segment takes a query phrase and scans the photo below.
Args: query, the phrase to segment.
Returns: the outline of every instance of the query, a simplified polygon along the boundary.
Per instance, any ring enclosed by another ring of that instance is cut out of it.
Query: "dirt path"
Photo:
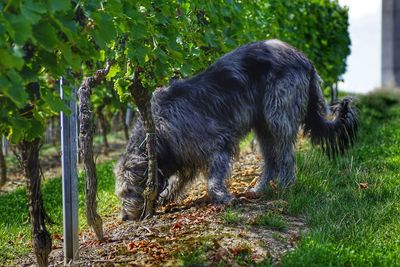
[[[269,201],[262,199],[250,199],[243,197],[243,193],[260,173],[260,156],[250,152],[245,152],[240,155],[239,159],[234,165],[229,185],[230,191],[238,196],[242,195],[237,205],[231,207],[221,206],[213,206],[201,200],[205,193],[205,182],[197,181],[192,187],[188,196],[181,202],[160,208],[153,218],[140,222],[122,222],[116,213],[104,218],[107,241],[103,243],[96,242],[92,233],[87,230],[81,234],[80,247],[80,266],[192,266],[216,265],[223,262],[227,266],[246,266],[256,263],[278,263],[283,253],[295,247],[306,227],[303,219],[289,216],[286,214],[287,204],[284,200]],[[53,266],[63,265],[62,238],[54,241],[54,249],[49,260]],[[33,264],[33,259],[31,255],[19,264],[26,266]]]

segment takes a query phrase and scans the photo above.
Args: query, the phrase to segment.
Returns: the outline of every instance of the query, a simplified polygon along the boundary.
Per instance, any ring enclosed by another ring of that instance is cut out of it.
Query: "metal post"
[[[2,148],[1,148],[3,151],[3,155],[6,156],[8,155],[8,141],[6,137],[7,136],[2,135]]]
[[[130,127],[131,120],[132,118],[132,111],[130,106],[128,106],[126,112],[125,124],[129,127]]]
[[[77,118],[76,93],[74,89],[72,94],[72,98],[65,102],[71,111],[70,117],[61,112],[61,137],[62,159],[62,178],[63,200],[63,218],[64,240],[64,263],[69,264],[79,258],[78,215],[78,189],[77,166],[77,134],[76,136]],[[65,99],[63,87],[63,77],[60,80],[60,95],[62,99]]]
[[[52,125],[51,118],[47,124],[46,135],[46,144],[51,144],[52,138]]]
[[[383,0],[382,3],[382,86],[384,87],[391,88],[400,87],[400,53],[399,49],[400,43],[400,0]]]

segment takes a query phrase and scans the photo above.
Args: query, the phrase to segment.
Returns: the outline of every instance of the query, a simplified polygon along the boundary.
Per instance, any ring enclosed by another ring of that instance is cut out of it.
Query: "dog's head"
[[[115,192],[122,205],[121,210],[121,216],[122,220],[139,220],[142,214],[144,203],[144,199],[142,195],[146,185],[147,175],[148,160],[144,157],[132,154],[125,154],[118,162],[114,171],[116,179]]]

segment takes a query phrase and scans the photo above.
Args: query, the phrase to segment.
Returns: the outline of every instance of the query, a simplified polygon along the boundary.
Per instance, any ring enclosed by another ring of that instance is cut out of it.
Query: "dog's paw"
[[[212,203],[215,205],[226,205],[224,204],[230,205],[234,203],[236,199],[236,198],[229,194],[230,193],[225,193],[220,192],[216,193],[210,194],[210,198]]]
[[[235,194],[235,197],[240,200],[248,200],[259,199],[261,197],[261,193],[257,192],[254,192],[250,189],[244,192]]]
[[[261,193],[265,190],[265,186],[263,185],[257,184],[253,187],[248,189],[247,191],[249,194],[256,195],[261,195]]]

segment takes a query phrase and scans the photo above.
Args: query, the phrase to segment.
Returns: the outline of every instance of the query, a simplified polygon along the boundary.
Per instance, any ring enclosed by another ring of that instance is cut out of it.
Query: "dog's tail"
[[[340,155],[353,146],[358,128],[358,114],[355,108],[351,106],[352,98],[345,98],[336,105],[329,107],[325,103],[320,86],[320,78],[314,69],[310,82],[309,95],[309,100],[304,123],[305,124],[304,131],[306,134],[310,134],[312,144],[316,145],[320,145],[329,158],[334,158],[338,155]]]

